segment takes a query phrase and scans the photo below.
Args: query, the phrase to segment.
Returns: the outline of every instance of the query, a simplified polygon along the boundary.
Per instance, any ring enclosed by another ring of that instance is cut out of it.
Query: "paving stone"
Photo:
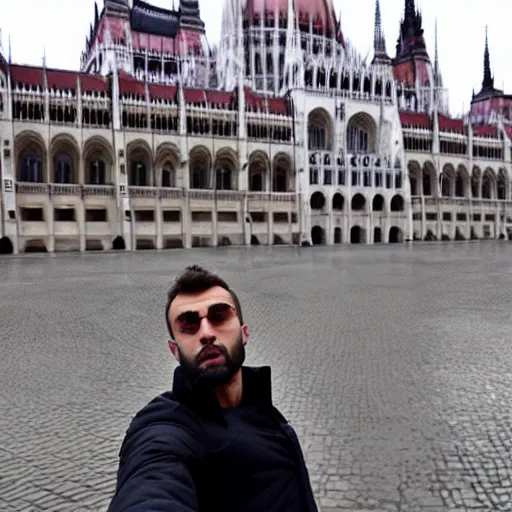
[[[250,334],[247,350],[247,365],[271,364],[275,402],[297,431],[302,442],[316,497],[324,512],[367,510],[406,512],[449,510],[506,510],[512,495],[512,441],[509,436],[512,419],[511,271],[512,245],[491,242],[460,244],[419,244],[411,246],[342,246],[334,248],[226,248],[130,253],[30,255],[0,258],[0,508],[3,512],[29,510],[100,512],[106,510],[115,486],[119,446],[133,414],[157,394],[170,388],[174,363],[167,347],[166,327],[162,314],[167,288],[186,264],[199,263],[221,273],[239,294]]]

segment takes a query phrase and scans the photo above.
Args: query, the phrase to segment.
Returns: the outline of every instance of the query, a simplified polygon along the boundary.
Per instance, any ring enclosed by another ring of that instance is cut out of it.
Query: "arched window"
[[[277,169],[274,174],[274,178],[273,189],[274,192],[286,192],[287,190],[287,174],[285,170],[281,169]]]
[[[38,154],[32,153],[25,153],[20,157],[19,164],[19,181],[24,182],[41,183],[44,181],[43,176],[43,171],[42,158]]]
[[[192,169],[192,184],[191,189],[205,189],[209,188],[208,179],[208,172],[205,168],[197,166]]]
[[[216,186],[217,190],[231,190],[232,188],[231,172],[230,169],[221,168],[216,170]]]
[[[68,155],[61,155],[55,160],[54,177],[55,183],[66,184],[73,183],[73,163],[71,157]]]
[[[370,133],[358,126],[354,125],[349,125],[347,133],[347,147],[349,152],[358,153],[365,153],[369,152],[369,147]]]
[[[87,183],[93,185],[106,185],[106,164],[104,160],[100,158],[94,158],[89,162],[88,174],[88,178]]]
[[[347,141],[347,149],[349,153],[372,153],[376,151],[376,133],[377,129],[376,124],[373,118],[367,114],[361,112],[351,117],[347,125],[346,139]]]
[[[329,150],[332,146],[332,121],[328,113],[323,108],[317,108],[310,113],[308,117],[308,148],[311,150]]]
[[[175,171],[169,163],[166,163],[162,169],[162,176],[161,181],[162,179],[161,186],[164,187],[176,187],[176,180]]]
[[[132,163],[131,169],[130,184],[133,186],[147,186],[147,178],[146,165],[141,161],[136,161]]]
[[[250,184],[250,190],[253,191],[263,191],[263,173],[259,172],[256,172],[251,175]]]

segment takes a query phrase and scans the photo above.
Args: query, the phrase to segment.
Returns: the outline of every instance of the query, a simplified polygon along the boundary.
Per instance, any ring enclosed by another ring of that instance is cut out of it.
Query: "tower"
[[[400,24],[399,35],[397,42],[395,63],[398,63],[409,60],[422,60],[430,63],[430,59],[426,47],[424,36],[424,31],[422,27],[422,14],[416,9],[414,0],[405,0],[404,17]]]
[[[476,94],[473,92],[471,104],[471,117],[472,121],[477,123],[487,121],[491,116],[492,112],[498,112],[503,115],[503,108],[499,108],[495,98],[504,98],[504,91],[494,87],[494,78],[491,72],[490,57],[488,34],[488,29],[486,25],[485,34],[484,56],[483,63],[483,77],[481,90]]]
[[[200,15],[199,3],[198,0],[180,0],[179,8],[180,18],[180,23],[181,27],[185,28],[189,28],[198,31],[205,32],[205,23],[201,20]]]
[[[399,107],[403,109],[432,114],[436,107],[440,113],[448,115],[447,91],[443,89],[437,49],[437,22],[436,26],[436,52],[435,63],[431,62],[429,54],[427,50],[422,23],[422,15],[416,7],[414,0],[405,0],[404,15],[400,23],[399,34],[396,49],[396,55],[393,60],[394,74],[398,84]]]
[[[107,16],[111,16],[120,18],[129,19],[130,12],[130,8],[128,0],[105,0],[105,12]]]
[[[485,34],[484,62],[483,76],[482,87],[482,91],[494,91],[494,78],[491,74],[490,59],[490,55],[488,41],[488,28],[486,25]]]
[[[372,64],[391,64],[391,59],[388,55],[386,49],[386,43],[384,33],[382,27],[382,23],[380,5],[380,1],[376,0],[375,11],[374,38],[374,56]]]

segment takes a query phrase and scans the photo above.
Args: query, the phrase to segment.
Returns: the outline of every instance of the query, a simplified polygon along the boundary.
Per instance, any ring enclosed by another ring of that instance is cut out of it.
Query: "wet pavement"
[[[512,314],[512,244],[478,243],[316,248],[228,248],[128,253],[32,255],[0,259],[0,511],[100,511],[106,508],[114,488],[119,446],[132,415],[157,394],[169,389],[174,363],[168,350],[164,314],[165,294],[176,274],[192,261],[219,272],[238,291],[249,328],[247,365],[271,364],[275,402],[296,429],[303,445],[315,493],[323,512],[366,510],[390,511],[511,510],[512,482]]]

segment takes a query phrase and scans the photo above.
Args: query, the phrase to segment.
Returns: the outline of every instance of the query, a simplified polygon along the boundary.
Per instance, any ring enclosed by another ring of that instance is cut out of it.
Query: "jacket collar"
[[[212,389],[201,389],[192,382],[190,378],[186,375],[181,366],[177,366],[174,372],[173,385],[173,393],[178,401],[194,410],[202,416],[206,415],[211,417],[222,424],[226,424],[222,411],[215,394]],[[252,405],[257,405],[265,407],[273,408],[272,398],[271,377],[271,370],[270,366],[254,367],[242,366],[242,377],[243,393],[241,406]]]

